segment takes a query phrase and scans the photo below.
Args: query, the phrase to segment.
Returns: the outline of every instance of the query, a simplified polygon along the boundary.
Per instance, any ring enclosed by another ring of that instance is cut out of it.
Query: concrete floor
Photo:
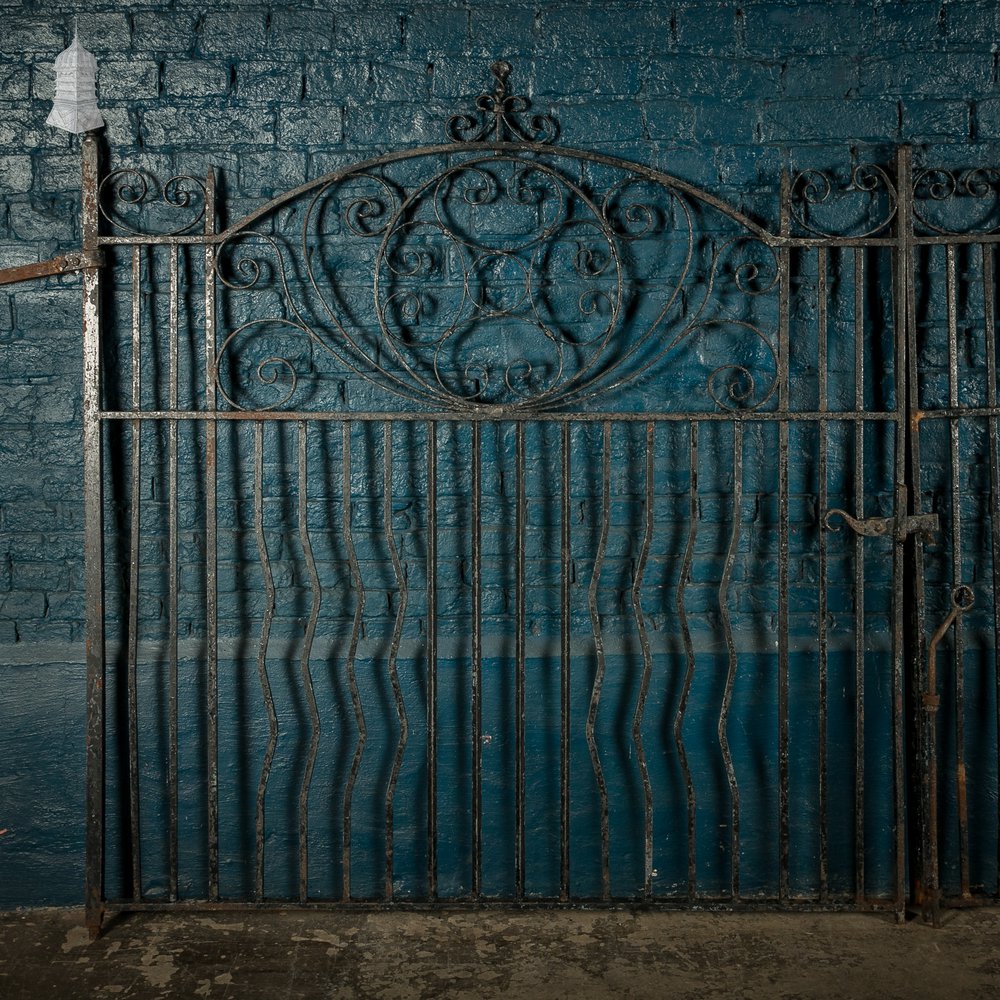
[[[985,998],[1000,998],[1000,910],[948,913],[945,926],[936,931],[917,922],[897,926],[892,918],[867,915],[779,915],[649,914],[565,912],[348,915],[316,912],[203,915],[137,914],[112,922],[100,940],[91,945],[79,911],[36,910],[0,914],[0,999],[78,998],[209,998],[219,1000],[282,1000],[296,998],[531,998],[749,998]]]

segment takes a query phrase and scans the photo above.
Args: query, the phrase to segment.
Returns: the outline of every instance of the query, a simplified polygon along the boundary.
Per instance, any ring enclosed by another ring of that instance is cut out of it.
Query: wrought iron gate
[[[443,145],[389,153],[305,184],[218,232],[215,179],[170,178],[162,188],[129,167],[100,178],[94,136],[84,139],[84,251],[108,254],[108,266],[85,269],[85,480],[88,641],[88,923],[98,929],[106,907],[562,905],[884,908],[902,913],[910,897],[936,913],[941,885],[956,900],[996,899],[996,604],[998,485],[993,221],[975,230],[933,213],[993,206],[994,176],[912,172],[907,148],[892,167],[857,166],[842,185],[813,170],[783,179],[777,232],[658,169],[553,145],[554,125],[507,91],[504,64],[474,114],[451,119]]]

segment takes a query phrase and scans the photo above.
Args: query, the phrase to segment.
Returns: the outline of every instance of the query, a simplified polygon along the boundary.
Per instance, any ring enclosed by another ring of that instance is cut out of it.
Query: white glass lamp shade
[[[54,103],[46,123],[72,133],[81,133],[102,127],[105,123],[96,103],[96,85],[97,61],[93,54],[80,45],[78,38],[75,34],[72,44],[57,56],[54,63],[56,74]]]

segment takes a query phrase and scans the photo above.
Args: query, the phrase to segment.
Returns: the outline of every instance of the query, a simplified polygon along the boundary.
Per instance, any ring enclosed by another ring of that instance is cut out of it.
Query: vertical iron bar
[[[426,592],[427,610],[427,813],[428,837],[428,897],[432,902],[437,896],[437,632],[437,423],[428,422],[428,441],[427,550]]]
[[[561,431],[561,477],[560,490],[561,512],[560,599],[560,899],[565,902],[569,900],[570,874],[570,697],[571,663],[571,615],[570,602],[572,529],[571,524],[571,439],[569,422],[564,422]]]
[[[787,418],[779,421],[778,500],[779,513],[778,620],[778,741],[779,801],[779,900],[787,900],[789,893],[790,826],[789,821],[789,712],[788,697],[789,593],[788,569],[789,561],[789,498],[788,494],[789,424]],[[779,410],[786,415],[790,408],[789,362],[790,250],[784,246],[779,252],[779,343],[778,362]],[[787,234],[790,224],[790,180],[788,170],[782,170],[780,204],[780,226],[782,234]]]
[[[135,419],[131,421],[130,529],[128,631],[127,654],[127,696],[130,823],[132,892],[134,900],[141,900],[140,789],[138,754],[138,700],[137,685],[139,547],[141,524],[141,420]],[[131,362],[132,392],[131,409],[138,412],[141,408],[141,247],[135,246],[132,253],[132,358]]]
[[[205,565],[206,621],[206,749],[208,885],[208,898],[211,903],[219,900],[218,744],[218,606],[217,573],[217,426],[213,419],[205,424]],[[204,254],[205,393],[205,412],[215,411],[217,404],[217,375],[215,321],[215,246],[206,240]],[[207,238],[215,233],[215,173],[210,169],[206,176],[204,232]]]
[[[345,902],[351,899],[351,818],[353,794],[367,737],[367,730],[356,675],[356,658],[363,620],[366,595],[353,540],[351,480],[352,470],[351,441],[351,422],[345,420],[342,427],[343,443],[342,487],[343,503],[343,535],[348,557],[353,587],[357,594],[347,662],[348,681],[358,734],[349,777],[344,791],[342,861],[342,897]]]
[[[104,912],[105,770],[105,674],[102,439],[100,419],[101,387],[100,270],[94,265],[83,269],[83,299],[82,322],[83,346],[83,509],[84,524],[87,718],[86,727],[86,838],[85,883],[86,923],[92,938],[99,934]],[[96,135],[92,131],[83,136],[81,162],[83,250],[90,252],[96,251],[98,234],[98,156]]]
[[[602,471],[602,513],[600,537],[588,592],[588,599],[597,664],[586,725],[586,737],[599,794],[600,816],[602,889],[602,899],[610,899],[609,809],[606,782],[599,756],[595,733],[596,721],[606,666],[603,636],[597,598],[609,532],[610,520],[610,489],[611,423],[605,420],[603,428]]]
[[[921,513],[919,445],[919,424],[910,420],[918,408],[918,387],[913,236],[914,232],[912,159],[910,146],[901,146],[897,153],[897,240],[895,296],[895,413],[895,485],[894,508],[896,515]],[[896,911],[897,920],[903,920],[906,902],[905,729],[905,700],[908,684],[919,692],[926,663],[923,614],[923,573],[922,550],[918,535],[906,541],[896,538],[893,544],[893,757]]]
[[[827,578],[827,537],[825,531],[819,530],[818,653],[819,694],[818,717],[818,799],[820,830],[819,885],[820,899],[825,901],[828,894],[827,842],[828,786],[827,757],[828,653],[827,614],[828,603]],[[818,280],[817,284],[818,306],[818,357],[819,409],[822,414],[828,410],[827,249],[821,246],[817,252]],[[828,421],[822,418],[818,425],[819,441],[818,469],[819,491],[819,510],[824,513],[828,508],[827,462],[828,458]]]
[[[516,570],[515,656],[516,664],[515,696],[516,730],[515,820],[515,898],[520,901],[524,898],[525,881],[525,655],[526,604],[525,583],[526,536],[525,431],[524,423],[520,421],[516,423],[516,476],[517,482],[515,530]]]
[[[866,892],[865,855],[865,659],[866,638],[865,617],[865,552],[863,535],[855,534],[854,542],[855,660],[855,771],[854,775],[855,877],[855,901],[860,904],[864,901]],[[865,409],[864,382],[865,335],[864,318],[864,249],[854,248],[854,265],[855,411],[861,414]],[[854,516],[863,521],[865,514],[864,492],[865,468],[864,422],[855,421]]]
[[[391,900],[393,895],[393,860],[394,838],[393,815],[395,792],[408,738],[408,721],[397,669],[397,660],[408,598],[408,587],[395,540],[392,523],[393,507],[392,468],[393,458],[392,421],[385,421],[383,443],[383,522],[398,593],[396,613],[388,658],[388,670],[399,727],[399,736],[385,796],[386,843],[385,848],[385,895],[387,900]]]
[[[695,665],[694,649],[685,604],[686,587],[691,578],[699,517],[698,485],[699,449],[699,424],[693,420],[690,425],[689,470],[689,508],[688,535],[676,593],[676,606],[681,628],[686,660],[686,669],[681,693],[673,724],[673,735],[685,784],[687,801],[687,880],[689,901],[695,899],[697,884],[696,857],[696,809],[695,788],[683,737],[683,723],[694,677]]]
[[[301,659],[301,673],[310,719],[310,737],[308,753],[299,794],[299,900],[304,905],[308,900],[309,844],[309,793],[319,746],[321,723],[310,668],[311,653],[322,601],[322,589],[316,566],[309,533],[308,512],[308,424],[302,420],[298,425],[298,534],[310,583],[311,597],[310,611],[305,630]]]
[[[641,602],[641,588],[651,545],[654,520],[653,514],[654,440],[655,425],[651,422],[646,425],[645,455],[644,526],[643,538],[635,569],[631,595],[631,600],[642,653],[643,665],[639,694],[632,722],[632,738],[636,753],[643,788],[644,810],[644,862],[643,895],[648,899],[652,893],[653,863],[653,805],[652,792],[641,729],[652,671],[652,657]]]
[[[481,894],[482,858],[482,716],[481,694],[482,672],[482,548],[481,501],[482,479],[481,456],[481,423],[476,419],[472,424],[472,658],[471,703],[473,739],[472,782],[472,897],[478,899]]]
[[[984,242],[981,247],[983,275],[984,331],[987,378],[987,404],[992,413],[988,420],[990,479],[990,505],[994,650],[1000,650],[1000,460],[998,456],[998,431],[996,411],[998,406],[994,307],[995,289],[994,266],[994,247]],[[1000,669],[995,669],[995,704],[998,760],[998,781],[1000,781]],[[997,877],[996,894],[1000,896],[1000,838],[997,840]],[[1000,832],[1000,796],[998,796],[996,828]]]
[[[970,898],[969,843],[965,751],[965,725],[964,642],[962,615],[957,615],[953,627],[953,649],[954,665],[956,786],[959,838],[961,894],[963,898]],[[961,465],[961,452],[958,419],[951,416],[948,420],[950,443],[951,474],[952,571],[953,589],[963,583],[962,549],[962,520],[960,491]],[[949,406],[958,409],[960,392],[958,364],[956,246],[950,243],[946,248],[946,293],[948,336],[949,380]]]
[[[169,692],[168,697],[169,731],[168,770],[169,802],[169,895],[172,902],[178,899],[178,813],[179,809],[178,766],[178,455],[178,421],[173,419],[168,422],[168,578]],[[176,411],[178,404],[178,246],[173,244],[169,250],[170,291],[169,298],[169,409]]]
[[[269,734],[257,789],[255,831],[256,835],[255,900],[260,903],[264,896],[265,842],[265,797],[278,736],[277,720],[267,672],[266,660],[271,626],[275,611],[276,594],[265,535],[263,512],[263,421],[254,422],[254,514],[256,541],[265,587],[265,606],[257,657],[258,676],[265,704],[269,726]]]
[[[731,827],[730,831],[731,871],[730,889],[732,900],[738,900],[740,892],[740,795],[728,738],[727,725],[738,666],[738,661],[728,604],[728,596],[733,566],[740,542],[741,532],[743,487],[743,423],[737,418],[734,422],[732,528],[718,593],[720,616],[723,625],[729,664],[717,732],[731,797]]]

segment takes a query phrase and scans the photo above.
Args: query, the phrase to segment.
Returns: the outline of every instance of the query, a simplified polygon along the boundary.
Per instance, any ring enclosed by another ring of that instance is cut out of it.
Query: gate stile
[[[448,143],[386,154],[304,184],[217,233],[214,179],[170,178],[161,191],[129,167],[99,179],[95,137],[84,138],[84,252],[108,252],[112,266],[84,269],[84,420],[88,690],[87,921],[96,934],[106,910],[264,906],[620,905],[904,910],[909,896],[935,917],[940,901],[938,815],[960,832],[943,865],[948,901],[992,900],[980,838],[970,836],[962,616],[991,605],[1000,563],[992,231],[960,236],[927,223],[930,209],[961,193],[980,205],[993,178],[946,183],[899,152],[894,172],[857,166],[843,191],[816,170],[783,177],[777,233],[668,174],[608,156],[554,146],[555,123],[507,91],[508,65],[495,64],[496,90],[447,123]],[[965,245],[979,249],[986,383],[980,407],[961,400],[960,307],[958,261]],[[963,541],[963,460],[974,453],[988,471],[990,581]],[[947,399],[926,391],[921,306],[944,276]],[[954,605],[927,625],[923,545],[944,509]],[[954,758],[937,805],[938,650],[950,652]],[[921,467],[920,450],[941,450],[930,424],[947,426],[946,464]],[[185,217],[165,235],[148,235],[163,215]],[[984,778],[970,806],[978,816],[993,786]],[[944,268],[920,258],[943,247]],[[986,427],[971,447],[962,427]],[[908,758],[920,780],[906,788]]]

